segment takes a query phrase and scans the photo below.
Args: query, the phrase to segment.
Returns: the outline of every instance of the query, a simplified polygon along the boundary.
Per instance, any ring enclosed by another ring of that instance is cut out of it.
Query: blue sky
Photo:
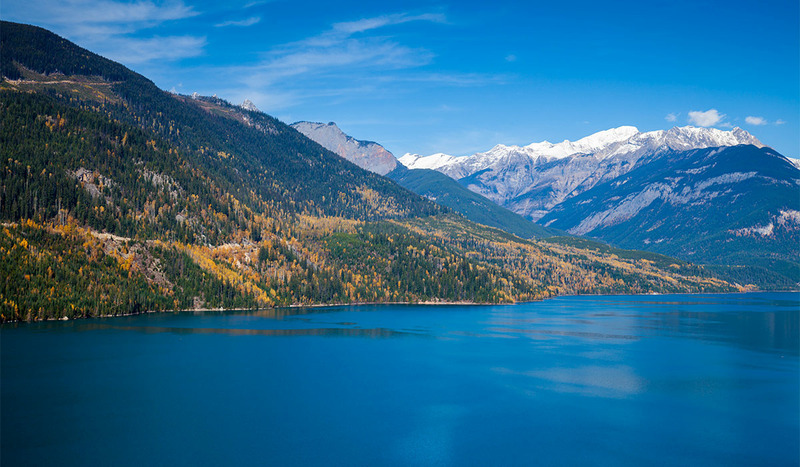
[[[300,120],[335,122],[354,138],[378,141],[399,157],[406,152],[464,154],[487,150],[497,143],[522,145],[545,140],[577,139],[595,131],[631,124],[644,131],[687,125],[744,128],[788,157],[800,158],[800,14],[797,0],[751,2],[685,0],[626,2],[570,1],[544,2],[493,1],[409,2],[236,1],[4,0],[0,8],[2,19],[39,25],[148,76],[161,88],[187,94],[217,95],[237,104],[247,97],[264,111],[288,123]]]

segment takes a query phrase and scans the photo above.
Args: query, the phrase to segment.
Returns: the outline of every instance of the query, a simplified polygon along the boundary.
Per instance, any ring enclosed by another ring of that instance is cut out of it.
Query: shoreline
[[[66,317],[29,321],[13,320],[0,323],[0,328],[7,324],[30,323],[54,321],[75,321],[84,319],[111,318],[137,316],[146,314],[163,313],[211,312],[253,311],[276,310],[291,310],[311,308],[330,308],[335,307],[381,305],[410,305],[433,306],[511,306],[519,304],[535,303],[553,299],[568,297],[619,297],[624,296],[647,297],[678,295],[740,295],[756,293],[800,293],[800,289],[793,290],[765,290],[726,292],[700,292],[666,293],[622,294],[575,294],[557,295],[540,300],[522,301],[507,303],[492,303],[468,301],[443,301],[431,300],[416,302],[361,302],[339,303],[309,304],[295,304],[283,306],[256,308],[198,308],[175,310],[149,310],[136,313],[129,313],[112,315],[108,314],[89,317],[72,318]]]

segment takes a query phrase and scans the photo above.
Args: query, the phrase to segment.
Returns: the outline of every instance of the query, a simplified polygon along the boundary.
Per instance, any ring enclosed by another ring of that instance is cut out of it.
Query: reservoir
[[[500,306],[440,305],[370,305],[232,312],[181,312],[86,320],[7,324],[0,329],[2,465],[101,465],[106,466],[187,465],[798,465],[800,458],[800,293],[752,293],[748,294],[561,297],[540,302]]]

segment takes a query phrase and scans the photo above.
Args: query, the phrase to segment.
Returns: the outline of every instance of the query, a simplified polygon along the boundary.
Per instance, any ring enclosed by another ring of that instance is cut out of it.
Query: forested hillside
[[[546,238],[554,235],[559,231],[541,226],[513,212],[494,203],[488,199],[469,190],[453,179],[439,172],[428,169],[408,169],[400,164],[396,169],[386,174],[387,177],[416,193],[433,200],[438,204],[461,214],[468,219],[481,224],[501,229],[523,238]]]
[[[212,307],[259,307],[297,304],[444,300],[451,301],[506,302],[569,293],[733,290],[732,286],[710,277],[706,271],[678,262],[667,267],[574,248],[534,243],[471,223],[384,178],[365,171],[331,153],[283,123],[258,112],[245,111],[214,98],[195,99],[163,92],[147,79],[39,28],[4,22],[0,25],[3,80],[0,84],[0,217],[0,263],[4,284],[0,292],[0,320],[24,320]]]

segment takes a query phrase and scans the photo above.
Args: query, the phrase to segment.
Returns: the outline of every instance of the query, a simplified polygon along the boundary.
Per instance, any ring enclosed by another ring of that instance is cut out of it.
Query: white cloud
[[[434,73],[422,68],[434,60],[435,54],[426,48],[408,46],[392,34],[392,30],[412,21],[442,24],[447,22],[444,15],[436,13],[424,14],[390,14],[332,24],[325,30],[300,40],[275,46],[263,53],[261,62],[250,65],[223,67],[212,71],[220,77],[217,81],[223,81],[223,77],[235,77],[227,89],[217,89],[229,100],[235,103],[247,98],[269,113],[291,113],[291,109],[310,101],[325,105],[336,105],[346,102],[362,99],[366,96],[374,100],[416,91],[421,86],[476,86],[501,83],[509,78],[505,76],[471,73]]]
[[[114,60],[130,65],[144,63],[157,60],[174,60],[201,55],[206,44],[206,37],[182,36],[169,36],[171,37],[133,38],[111,38],[106,41],[103,54]]]
[[[261,63],[251,67],[241,67],[236,70],[240,76],[245,76],[244,81],[247,86],[254,89],[263,89],[269,85],[286,82],[287,78],[305,77],[319,79],[324,76],[333,75],[343,71],[351,72],[355,69],[366,71],[383,71],[418,67],[430,63],[435,55],[426,49],[408,47],[397,42],[386,36],[370,36],[363,34],[386,26],[402,24],[414,21],[445,22],[444,16],[439,14],[423,14],[417,15],[393,14],[333,24],[330,29],[318,35],[299,41],[281,45],[266,53],[265,58]]]
[[[252,17],[242,20],[234,20],[226,21],[216,24],[215,23],[215,27],[226,27],[230,26],[245,27],[251,26],[261,21],[261,17],[257,17]]]
[[[348,22],[334,23],[332,31],[346,34],[347,36],[354,34],[391,25],[395,25],[415,21],[425,21],[442,23],[446,22],[445,16],[441,14],[432,14],[434,13],[415,15],[410,15],[403,13],[397,14],[385,15]]]
[[[247,9],[256,6],[268,3],[272,0],[257,0],[249,2],[242,7],[243,9]]]
[[[759,126],[763,125],[767,125],[768,123],[763,117],[749,116],[748,115],[745,119],[746,123],[752,125]]]
[[[188,6],[181,0],[156,1],[144,0],[127,1],[121,0],[27,0],[23,2],[8,2],[2,5],[4,19],[35,24],[45,27],[101,55],[126,64],[140,64],[150,60],[175,59],[199,55],[207,42],[204,36],[155,36],[143,37],[135,34],[140,31],[150,29],[167,22],[189,18],[200,14],[192,6]]]
[[[774,122],[775,125],[782,125],[788,123],[785,120],[779,119]]]
[[[664,117],[666,121],[670,122],[674,122],[678,119],[677,118],[678,115],[674,113],[669,113]]]
[[[395,69],[415,67],[429,63],[434,55],[425,50],[409,48],[396,43],[377,39],[358,40],[347,39],[327,44],[299,45],[288,46],[282,50],[273,51],[270,58],[254,70],[248,81],[265,84],[300,75],[308,76],[325,74],[347,69],[349,72],[356,68],[369,69]]]
[[[689,122],[702,127],[707,127],[717,125],[725,118],[726,114],[721,114],[715,109],[711,109],[706,111],[691,111],[688,113],[689,117]]]
[[[155,3],[151,1],[136,1],[132,2],[108,0],[30,0],[23,2],[10,2],[4,5],[4,16],[18,20],[28,20],[38,24],[57,25],[62,25],[70,30],[77,29],[90,24],[109,27],[124,25],[131,27],[151,25],[166,21],[182,19],[195,16],[199,13],[179,0]]]
[[[517,59],[516,55],[512,54],[510,54],[504,57],[507,62],[515,62]]]
[[[458,86],[465,87],[480,86],[490,84],[505,84],[510,78],[509,76],[500,74],[462,73],[418,73],[416,74],[406,74],[403,76],[381,76],[375,79],[382,83],[397,83],[401,82],[445,84],[449,86]]]

